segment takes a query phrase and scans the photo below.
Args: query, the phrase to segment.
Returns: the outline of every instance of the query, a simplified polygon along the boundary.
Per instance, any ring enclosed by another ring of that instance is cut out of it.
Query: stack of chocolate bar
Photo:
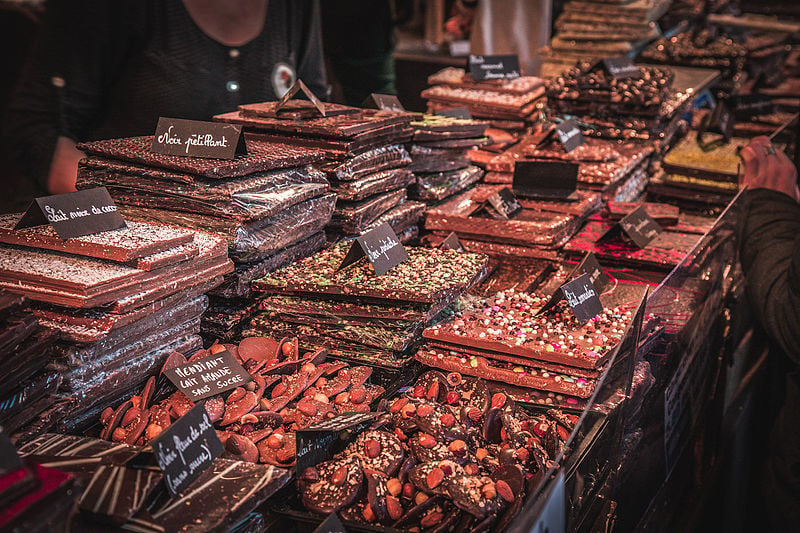
[[[203,331],[206,340],[234,338],[240,331],[240,324],[250,316],[248,301],[250,282],[273,269],[315,252],[324,245],[323,227],[330,221],[335,201],[324,174],[308,165],[323,159],[315,150],[283,144],[247,140],[247,154],[226,160],[160,155],[150,151],[152,137],[141,137],[92,142],[80,146],[90,156],[80,163],[78,188],[105,186],[127,215],[138,219],[165,223],[222,234],[227,238],[230,256],[236,263],[236,270],[227,276],[212,298],[211,307],[204,320]]]
[[[0,289],[0,350],[4,372],[4,377],[0,386],[0,424],[6,433],[12,434],[36,417],[55,402],[55,394],[61,382],[61,375],[56,371],[45,367],[50,361],[50,349],[56,337],[53,333],[41,327],[36,318],[27,308],[28,300],[22,296]]]
[[[428,101],[428,113],[434,113],[455,108],[466,107],[473,117],[486,120],[495,128],[519,132],[525,129],[526,125],[535,120],[544,103],[545,83],[540,77],[524,76],[513,79],[474,81],[463,68],[448,67],[428,77],[429,88],[422,91],[421,96]]]
[[[37,469],[45,469],[77,482],[81,487],[72,499],[77,499],[77,508],[70,507],[71,515],[48,531],[63,530],[93,532],[123,531],[154,532],[263,531],[264,516],[253,510],[289,482],[291,475],[288,470],[271,466],[218,458],[177,496],[171,497],[166,493],[162,472],[153,464],[149,464],[139,448],[92,438],[49,433],[19,448],[27,461]],[[38,507],[39,514],[32,523],[39,525],[55,511]],[[34,531],[24,528],[17,531]]]
[[[88,236],[61,240],[50,226],[14,230],[20,214],[0,217],[0,287],[37,301],[34,312],[41,324],[58,335],[50,368],[58,370],[63,378],[58,395],[63,401],[27,429],[34,433],[54,427],[72,428],[80,425],[109,402],[139,385],[174,350],[190,353],[201,347],[200,318],[207,305],[206,293],[233,270],[224,237],[187,229],[128,220],[127,227]]]
[[[278,338],[289,335],[298,337],[304,348],[326,348],[335,357],[397,369],[408,359],[422,329],[486,275],[488,258],[483,255],[413,247],[406,248],[409,258],[382,276],[376,276],[372,266],[363,259],[343,269],[339,268],[350,246],[348,242],[341,242],[330,248],[275,272],[253,283],[253,290],[269,295],[259,304],[263,312],[255,317],[245,335],[266,335]]]
[[[677,126],[676,113],[684,103],[685,97],[672,91],[673,72],[666,67],[636,66],[634,75],[627,77],[614,77],[607,69],[602,61],[580,62],[550,83],[547,90],[548,104],[553,111],[561,115],[575,115],[587,126],[583,134],[614,139],[658,139],[670,137]]]
[[[410,149],[413,162],[410,168],[414,173],[416,181],[411,190],[412,198],[431,204],[437,203],[476,184],[484,174],[480,168],[470,164],[469,150],[488,144],[490,139],[484,135],[489,122],[484,122],[437,115],[426,115],[420,120],[413,122],[414,136]]]
[[[410,139],[412,131],[409,125],[413,114],[357,108],[333,104],[320,104],[325,116],[308,101],[289,100],[282,107],[278,101],[243,105],[235,112],[216,116],[214,120],[238,124],[262,139],[312,148],[326,157],[322,169],[331,183],[331,189],[338,197],[332,219],[328,227],[329,239],[335,240],[343,236],[358,235],[381,223],[388,222],[403,241],[409,239],[418,233],[417,225],[423,206],[417,203],[406,205],[407,187],[413,183],[414,177],[406,167],[412,162],[409,155],[401,145]]]
[[[487,173],[484,178],[484,182],[496,184],[512,184],[515,162],[533,160],[570,162],[579,164],[577,187],[581,190],[601,192],[604,200],[621,201],[633,200],[640,196],[647,184],[653,149],[651,145],[630,142],[622,143],[604,139],[587,138],[584,144],[568,153],[557,139],[550,139],[538,144],[536,136],[525,136],[514,148],[493,157],[486,162]]]
[[[545,54],[545,60],[542,70],[542,76],[549,78],[556,77],[569,68],[575,61],[626,55],[638,49],[650,40],[660,36],[660,31],[656,22],[665,12],[670,4],[670,0],[571,0],[564,3],[563,10],[555,22],[555,33]]]
[[[599,315],[583,325],[578,322],[564,300],[557,304],[550,313],[538,314],[549,298],[528,293],[509,290],[499,292],[493,296],[478,300],[460,310],[452,320],[433,326],[422,332],[427,344],[415,355],[416,359],[424,364],[450,372],[458,372],[521,388],[532,389],[580,399],[591,397],[603,366],[622,337],[631,317],[631,311],[618,308],[605,308]]]
[[[490,203],[490,198],[506,186],[500,185],[480,185],[429,209],[426,215],[425,228],[442,236],[455,232],[466,249],[472,252],[486,253],[492,255],[511,255],[549,259],[554,259],[559,249],[577,231],[588,216],[600,207],[601,199],[599,193],[578,191],[572,201],[542,200],[519,197],[520,211],[510,218],[501,217]]]

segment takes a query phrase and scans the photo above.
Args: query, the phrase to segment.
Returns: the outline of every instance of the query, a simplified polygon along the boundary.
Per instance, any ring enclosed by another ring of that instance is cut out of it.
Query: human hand
[[[797,180],[798,173],[794,164],[782,151],[775,149],[768,138],[763,135],[755,138],[745,147],[741,150],[740,155],[744,163],[744,171],[740,175],[740,188],[746,185],[749,189],[767,189],[783,193],[800,203],[800,191]]]

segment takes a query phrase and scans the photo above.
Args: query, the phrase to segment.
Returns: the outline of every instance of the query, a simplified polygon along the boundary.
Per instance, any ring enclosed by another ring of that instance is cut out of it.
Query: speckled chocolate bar
[[[147,471],[119,467],[140,452],[139,448],[90,438],[51,434],[46,434],[20,448],[22,454],[47,466],[68,472],[81,480],[87,491],[91,488],[93,479],[107,469],[117,467],[120,499],[91,501],[98,507],[90,516],[85,513],[74,515],[70,529],[85,531],[107,531],[109,516],[131,516],[123,525],[124,529],[142,531],[177,531],[194,532],[227,531],[288,482],[291,476],[287,470],[266,465],[259,465],[219,458],[176,498],[157,499],[152,506],[144,507],[153,500],[148,497],[155,487],[153,483],[146,483]],[[98,522],[96,515],[102,511],[106,514],[104,520]]]
[[[359,201],[374,195],[387,192],[406,187],[414,182],[414,176],[409,170],[401,168],[381,171],[366,175],[356,180],[350,181],[337,182],[333,183],[331,188],[332,192],[336,193],[338,200],[347,201]]]
[[[440,345],[458,347],[502,354],[573,367],[596,369],[603,364],[623,335],[624,330],[631,319],[631,311],[605,308],[602,313],[583,326],[579,325],[566,306],[565,302],[561,302],[554,313],[537,315],[540,308],[547,302],[548,298],[515,291],[505,291],[480,301],[473,306],[460,311],[452,321],[435,325],[422,332],[424,338]]]
[[[65,252],[72,254],[120,262],[127,262],[168,250],[193,241],[193,232],[180,228],[130,221],[126,221],[127,227],[91,235],[63,240],[59,237],[50,225],[17,230],[13,229],[23,214],[12,214],[0,215],[0,243]]]
[[[372,321],[378,321],[388,323],[398,323],[408,325],[419,322],[426,322],[432,320],[435,315],[428,312],[424,306],[410,307],[390,306],[329,300],[312,299],[287,296],[270,296],[259,301],[259,309],[267,312],[267,316],[277,316],[285,321],[294,316],[301,316],[312,317],[322,323],[368,323]]]
[[[337,270],[352,243],[342,242],[330,248],[275,272],[253,283],[253,290],[274,294],[290,294],[299,293],[375,299],[380,301],[418,303],[435,303],[467,290],[486,275],[487,257],[479,254],[466,254],[448,250],[439,250],[407,247],[408,259],[382,276],[375,276],[371,266],[365,261],[360,261],[347,269]]]
[[[435,202],[440,201],[466,189],[478,182],[483,176],[483,171],[478,167],[470,165],[463,169],[448,172],[428,173],[419,173],[415,174],[416,182],[410,193],[412,198],[428,202]]]
[[[545,91],[543,86],[521,94],[508,94],[485,89],[472,89],[443,86],[434,86],[422,91],[421,97],[441,104],[468,104],[487,105],[508,112],[515,113],[520,111],[540,97],[544,95]]]
[[[411,125],[414,129],[414,141],[419,142],[426,141],[482,138],[485,134],[486,129],[489,127],[489,122],[469,119],[461,119],[447,116],[426,114],[422,119],[413,121]]]
[[[322,160],[322,155],[312,150],[284,144],[262,142],[251,140],[247,141],[248,151],[247,155],[238,155],[232,160],[211,159],[165,155],[151,152],[152,137],[146,136],[96,141],[79,144],[79,149],[91,155],[143,164],[148,166],[187,173],[208,178],[228,178],[245,176],[252,173],[301,166]]]
[[[325,164],[321,168],[331,180],[346,181],[356,180],[370,174],[382,171],[405,166],[411,163],[411,159],[404,147],[400,145],[383,146],[366,151],[344,161],[335,161]]]
[[[555,250],[541,247],[520,245],[515,245],[471,239],[462,235],[458,238],[466,251],[473,253],[480,253],[495,257],[517,257],[537,259],[542,259],[554,261],[560,258],[559,250]],[[444,231],[439,231],[431,233],[431,239],[435,239],[436,242],[441,242],[448,236],[450,232]]]
[[[338,201],[329,226],[347,234],[359,234],[378,217],[393,207],[401,204],[406,200],[407,192],[405,188],[373,196],[359,202]]]
[[[514,94],[525,94],[544,86],[545,82],[543,79],[533,76],[522,76],[512,79],[474,81],[469,74],[462,68],[452,67],[448,67],[439,71],[428,77],[427,81],[429,85],[447,85],[468,88],[481,88],[491,90],[496,92]]]

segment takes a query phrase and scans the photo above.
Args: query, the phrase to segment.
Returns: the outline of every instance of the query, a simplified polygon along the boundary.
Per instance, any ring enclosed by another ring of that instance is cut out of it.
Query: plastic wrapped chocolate
[[[411,159],[404,147],[399,145],[388,145],[368,150],[344,161],[335,161],[324,164],[321,168],[331,180],[346,181],[356,180],[367,175],[382,171],[405,166],[411,163]]]
[[[356,202],[378,194],[390,192],[410,185],[414,180],[413,174],[408,169],[390,169],[366,175],[361,178],[352,181],[340,182],[334,182],[332,185],[332,192],[336,193],[338,201]]]
[[[407,199],[407,190],[403,188],[372,196],[358,202],[337,201],[335,209],[329,227],[349,235],[356,235],[361,233],[375,220],[390,209],[402,204]]]
[[[483,171],[478,167],[470,165],[465,168],[453,171],[430,173],[417,173],[415,186],[411,190],[411,197],[426,202],[437,202],[456,194],[470,187],[479,181],[483,176]]]

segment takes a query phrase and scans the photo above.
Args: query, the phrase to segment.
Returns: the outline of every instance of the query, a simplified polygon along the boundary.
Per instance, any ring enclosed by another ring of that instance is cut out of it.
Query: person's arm
[[[327,101],[329,97],[329,89],[325,69],[321,29],[321,19],[320,8],[318,0],[311,0],[303,2],[297,1],[291,3],[291,7],[296,10],[293,21],[299,23],[301,30],[292,33],[297,36],[294,48],[297,52],[297,75],[318,98]]]
[[[740,224],[740,259],[747,282],[748,295],[756,316],[771,338],[796,363],[800,363],[800,206],[796,198],[796,169],[782,152],[769,149],[763,139],[757,139],[753,144],[743,150],[742,155],[745,162],[744,183],[751,189],[743,192],[743,206]]]

